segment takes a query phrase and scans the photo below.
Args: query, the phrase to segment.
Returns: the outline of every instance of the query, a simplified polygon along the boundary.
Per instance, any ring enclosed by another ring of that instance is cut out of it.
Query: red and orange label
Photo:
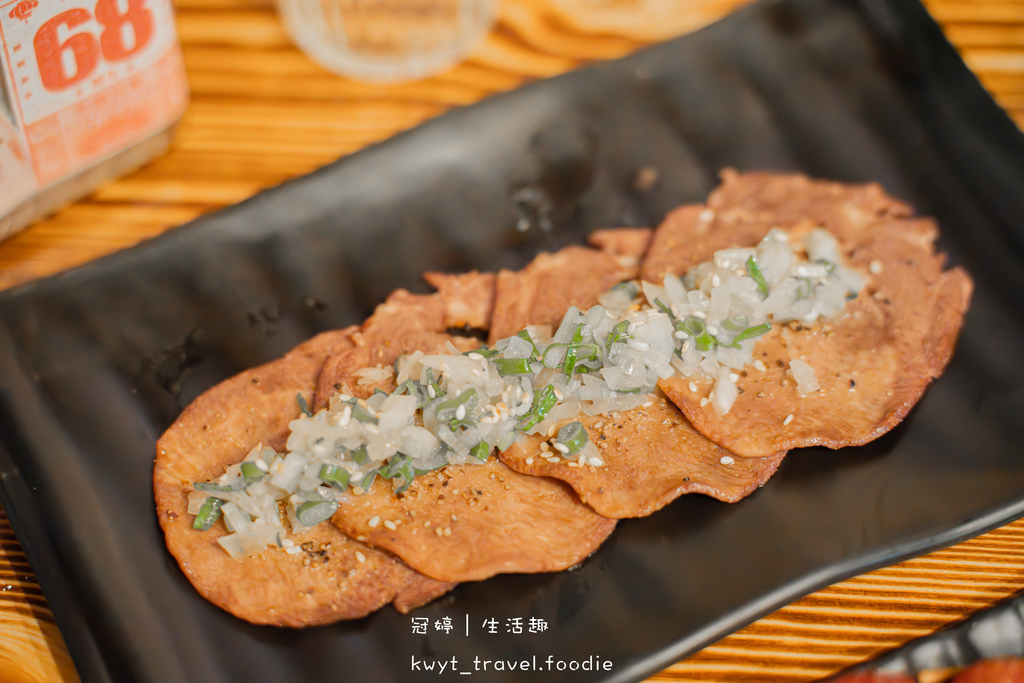
[[[170,0],[0,0],[0,53],[8,95],[4,108],[21,134],[37,188],[53,184],[163,130],[180,118],[187,103],[187,86]],[[8,175],[0,168],[0,195],[5,192]]]

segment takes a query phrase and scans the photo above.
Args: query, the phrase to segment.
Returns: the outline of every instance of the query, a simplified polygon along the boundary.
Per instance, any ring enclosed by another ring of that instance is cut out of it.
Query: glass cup
[[[497,0],[278,0],[278,10],[286,29],[296,44],[313,59],[334,72],[364,81],[393,82],[423,78],[447,69],[462,59],[486,33],[494,22]]]

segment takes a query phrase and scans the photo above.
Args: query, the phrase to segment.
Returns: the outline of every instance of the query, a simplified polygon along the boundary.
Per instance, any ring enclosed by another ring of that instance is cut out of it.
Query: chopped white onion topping
[[[450,464],[469,465],[485,462],[495,447],[505,451],[525,433],[554,434],[566,421],[649,405],[656,382],[674,376],[715,383],[708,397],[700,399],[720,416],[729,413],[739,393],[737,372],[752,364],[763,372],[767,368],[752,356],[759,337],[778,323],[792,320],[808,323],[841,315],[848,299],[864,286],[865,277],[843,264],[837,240],[824,229],[815,228],[797,245],[784,230],[772,229],[757,247],[723,249],[679,278],[668,274],[661,283],[623,283],[599,297],[599,303],[584,313],[571,306],[553,335],[547,326],[528,326],[522,333],[498,341],[492,349],[463,354],[449,342],[444,353],[426,355],[418,350],[400,358],[393,367],[364,368],[352,374],[356,385],[379,386],[395,379],[398,389],[390,394],[377,390],[365,400],[352,398],[348,390],[332,398],[328,409],[292,420],[284,454],[258,444],[241,464],[230,466],[211,491],[210,484],[189,496],[189,513],[200,516],[210,495],[221,500],[219,511],[230,533],[219,541],[233,557],[242,558],[281,543],[284,531],[279,504],[284,504],[293,534],[307,529],[298,516],[315,524],[345,496],[368,490],[376,478],[390,479],[397,492],[410,485],[415,476]],[[801,397],[821,388],[814,369],[802,359],[792,359],[788,366]],[[573,466],[604,466],[603,455],[590,443],[573,460]]]

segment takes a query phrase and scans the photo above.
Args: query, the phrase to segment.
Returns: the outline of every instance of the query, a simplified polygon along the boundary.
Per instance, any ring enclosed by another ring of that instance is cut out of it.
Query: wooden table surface
[[[126,247],[322,165],[456,107],[592,61],[619,57],[647,44],[693,30],[725,14],[745,0],[503,0],[497,26],[464,64],[427,81],[388,87],[363,85],[328,74],[292,47],[275,14],[272,0],[177,0],[178,22],[193,98],[170,153],[0,244],[0,290],[42,277]],[[1024,520],[954,547],[844,581],[803,598],[652,677],[650,681],[813,681],[962,618],[1024,588]],[[79,680],[38,585],[5,516],[0,509],[0,680],[12,682]],[[1024,128],[1024,0],[927,0],[926,4],[975,73],[1016,122]]]

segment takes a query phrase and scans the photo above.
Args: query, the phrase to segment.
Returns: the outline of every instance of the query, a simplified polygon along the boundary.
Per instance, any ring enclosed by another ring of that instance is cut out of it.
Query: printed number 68
[[[143,0],[127,0],[127,11],[121,12],[118,0],[98,0],[94,10],[95,18],[103,28],[98,38],[91,32],[85,31],[71,35],[61,42],[59,34],[63,26],[69,32],[94,18],[86,9],[72,9],[61,13],[46,21],[38,30],[33,40],[43,86],[48,90],[53,91],[64,89],[86,78],[96,67],[101,56],[108,61],[115,62],[126,58],[145,47],[153,33],[153,19]],[[67,73],[64,54],[67,50],[71,56],[74,64],[72,73]],[[133,38],[127,45],[125,28],[130,25]]]

